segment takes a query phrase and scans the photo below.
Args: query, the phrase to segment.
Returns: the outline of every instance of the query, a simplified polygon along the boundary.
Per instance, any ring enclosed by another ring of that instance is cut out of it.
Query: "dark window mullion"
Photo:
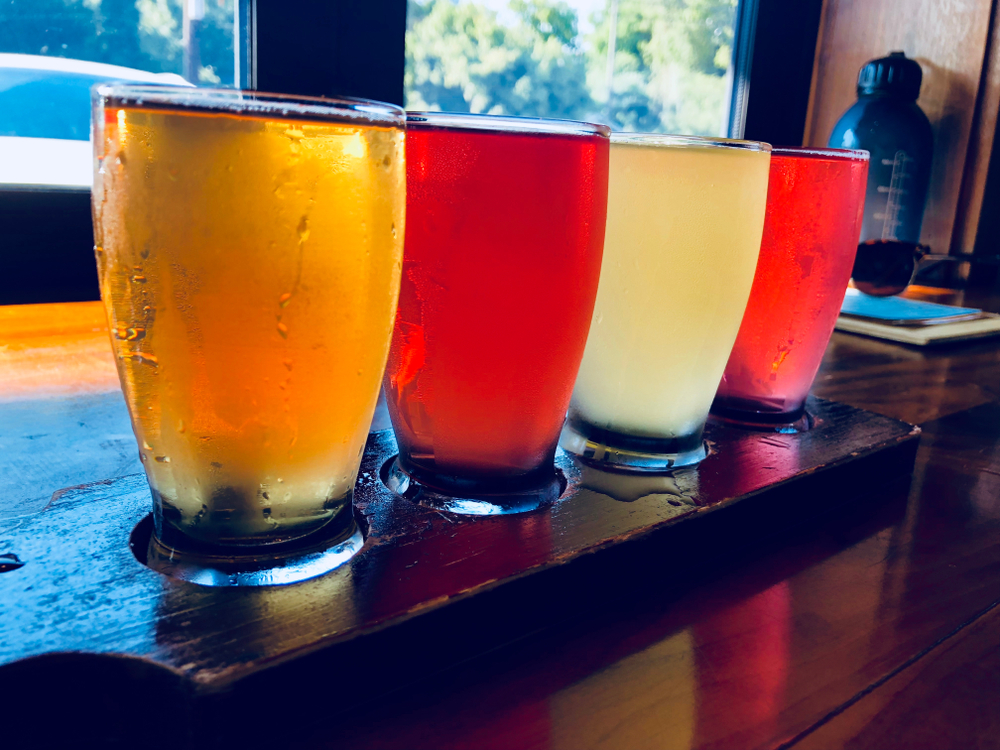
[[[754,55],[758,7],[763,0],[739,0],[734,28],[733,71],[729,94],[729,112],[728,133],[730,138],[744,138],[748,98]]]
[[[405,50],[406,0],[249,0],[247,11],[252,37],[252,72],[247,83],[256,90],[305,95],[324,96],[345,95],[363,97],[402,105]]]
[[[781,146],[801,146],[806,121],[814,60],[823,0],[757,0],[758,4],[755,39],[750,77],[750,89],[747,100],[744,138],[759,140]]]

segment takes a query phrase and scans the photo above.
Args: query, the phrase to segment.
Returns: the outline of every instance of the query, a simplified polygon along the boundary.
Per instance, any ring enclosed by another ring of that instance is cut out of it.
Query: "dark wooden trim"
[[[402,105],[405,54],[406,0],[298,0],[251,0],[250,13],[253,36],[251,87],[261,91],[320,96],[344,95],[362,97]]]
[[[10,187],[0,189],[0,305],[100,299],[94,255],[90,190],[44,189]]]
[[[821,18],[822,0],[758,0],[758,6],[753,59],[750,75],[751,88],[748,96],[744,135],[747,139],[764,141],[778,146],[798,146],[802,144],[808,108],[814,59]]]
[[[994,125],[996,132],[993,142],[994,146],[991,153],[982,199],[974,249],[975,255],[988,256],[1000,256],[1000,149],[996,148],[996,144],[1000,143],[1000,121]],[[1000,274],[997,267],[983,264],[970,268],[968,280],[970,286],[981,286],[1000,285]]]

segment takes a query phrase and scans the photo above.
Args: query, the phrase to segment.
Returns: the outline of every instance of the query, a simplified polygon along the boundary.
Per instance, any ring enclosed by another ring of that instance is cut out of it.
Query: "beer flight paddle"
[[[767,192],[780,164],[765,144],[663,136],[611,136],[602,125],[411,112],[372,102],[278,97],[250,92],[109,88],[97,90],[95,211],[97,255],[113,346],[145,473],[58,491],[45,509],[0,528],[0,556],[18,563],[0,568],[0,620],[0,674],[16,685],[27,670],[61,686],[82,670],[101,696],[136,695],[176,716],[197,717],[204,736],[280,736],[288,726],[233,721],[239,710],[266,695],[269,712],[294,715],[350,706],[413,682],[405,663],[438,670],[587,603],[691,578],[692,570],[861,499],[865,510],[890,493],[865,493],[912,472],[920,428],[851,407],[808,396],[809,425],[793,427],[789,408],[762,427],[704,418],[723,372],[733,364],[750,311],[791,325],[803,359],[815,358],[829,337],[822,315],[800,322],[791,300],[775,315],[753,300],[779,281],[837,302],[846,230],[805,232],[830,255],[821,283],[809,278],[802,257],[765,223],[803,198],[794,184],[813,184],[816,213],[850,203],[858,158],[843,154],[853,178],[808,180],[817,164],[801,163],[803,178]],[[384,389],[395,429],[368,431],[386,359]],[[795,390],[814,376],[801,364]],[[301,690],[320,678],[323,690]]]

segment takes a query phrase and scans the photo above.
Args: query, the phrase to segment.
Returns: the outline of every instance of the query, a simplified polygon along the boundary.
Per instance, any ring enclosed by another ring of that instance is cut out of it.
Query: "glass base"
[[[708,451],[700,433],[686,437],[662,439],[631,436],[597,428],[577,420],[568,420],[564,426],[560,439],[560,446],[566,451],[574,454],[584,461],[600,468],[640,472],[662,472],[685,466],[696,464],[706,458]]]
[[[751,403],[747,401],[747,408],[739,408],[743,405],[717,401],[712,404],[710,416],[713,420],[727,424],[753,430],[786,434],[798,434],[810,430],[813,426],[814,420],[806,411],[804,407],[791,412],[773,412],[756,410]]]
[[[139,560],[159,573],[199,585],[215,587],[251,587],[289,584],[310,579],[332,571],[353,557],[364,546],[364,537],[353,517],[352,511],[348,508],[343,514],[344,520],[334,519],[316,532],[290,542],[252,548],[230,548],[209,549],[203,545],[190,549],[169,546],[150,533],[145,560]]]
[[[548,505],[559,499],[567,484],[559,469],[554,469],[551,475],[533,486],[508,492],[461,492],[459,497],[417,478],[400,465],[399,457],[395,456],[382,467],[381,476],[384,484],[394,493],[419,505],[458,514],[483,516],[511,514],[529,512]]]

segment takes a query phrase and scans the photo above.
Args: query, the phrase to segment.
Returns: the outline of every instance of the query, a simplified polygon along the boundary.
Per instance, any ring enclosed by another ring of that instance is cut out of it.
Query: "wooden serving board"
[[[706,433],[713,452],[700,466],[661,476],[638,476],[594,470],[560,452],[556,462],[568,481],[562,499],[547,508],[519,515],[470,517],[425,508],[393,495],[382,484],[379,471],[397,452],[390,429],[370,435],[356,491],[356,513],[367,538],[363,550],[347,564],[321,577],[292,585],[258,588],[209,588],[165,577],[145,567],[130,550],[130,536],[141,549],[149,532],[150,495],[144,475],[133,475],[64,490],[40,513],[7,520],[0,527],[0,589],[0,685],[45,674],[50,686],[62,678],[71,685],[73,670],[90,685],[102,673],[117,685],[140,681],[147,691],[162,683],[183,712],[199,712],[198,703],[237,693],[240,684],[273,685],[278,666],[320,664],[335,683],[338,669],[364,673],[371,644],[416,637],[403,624],[423,620],[434,625],[419,638],[464,632],[502,620],[500,609],[540,607],[564,594],[567,579],[582,590],[655,572],[669,550],[685,549],[686,564],[697,566],[728,547],[825,513],[879,483],[911,473],[920,431],[917,427],[837,403],[812,398],[806,407],[816,420],[813,429],[800,435],[757,432],[711,423]],[[454,608],[462,600],[486,601],[501,591],[495,608]],[[343,700],[365,679],[341,675]],[[392,663],[379,666],[378,685],[393,686]],[[438,662],[449,659],[449,649],[442,647]],[[621,554],[642,549],[641,558]],[[422,639],[419,647],[439,647]]]

